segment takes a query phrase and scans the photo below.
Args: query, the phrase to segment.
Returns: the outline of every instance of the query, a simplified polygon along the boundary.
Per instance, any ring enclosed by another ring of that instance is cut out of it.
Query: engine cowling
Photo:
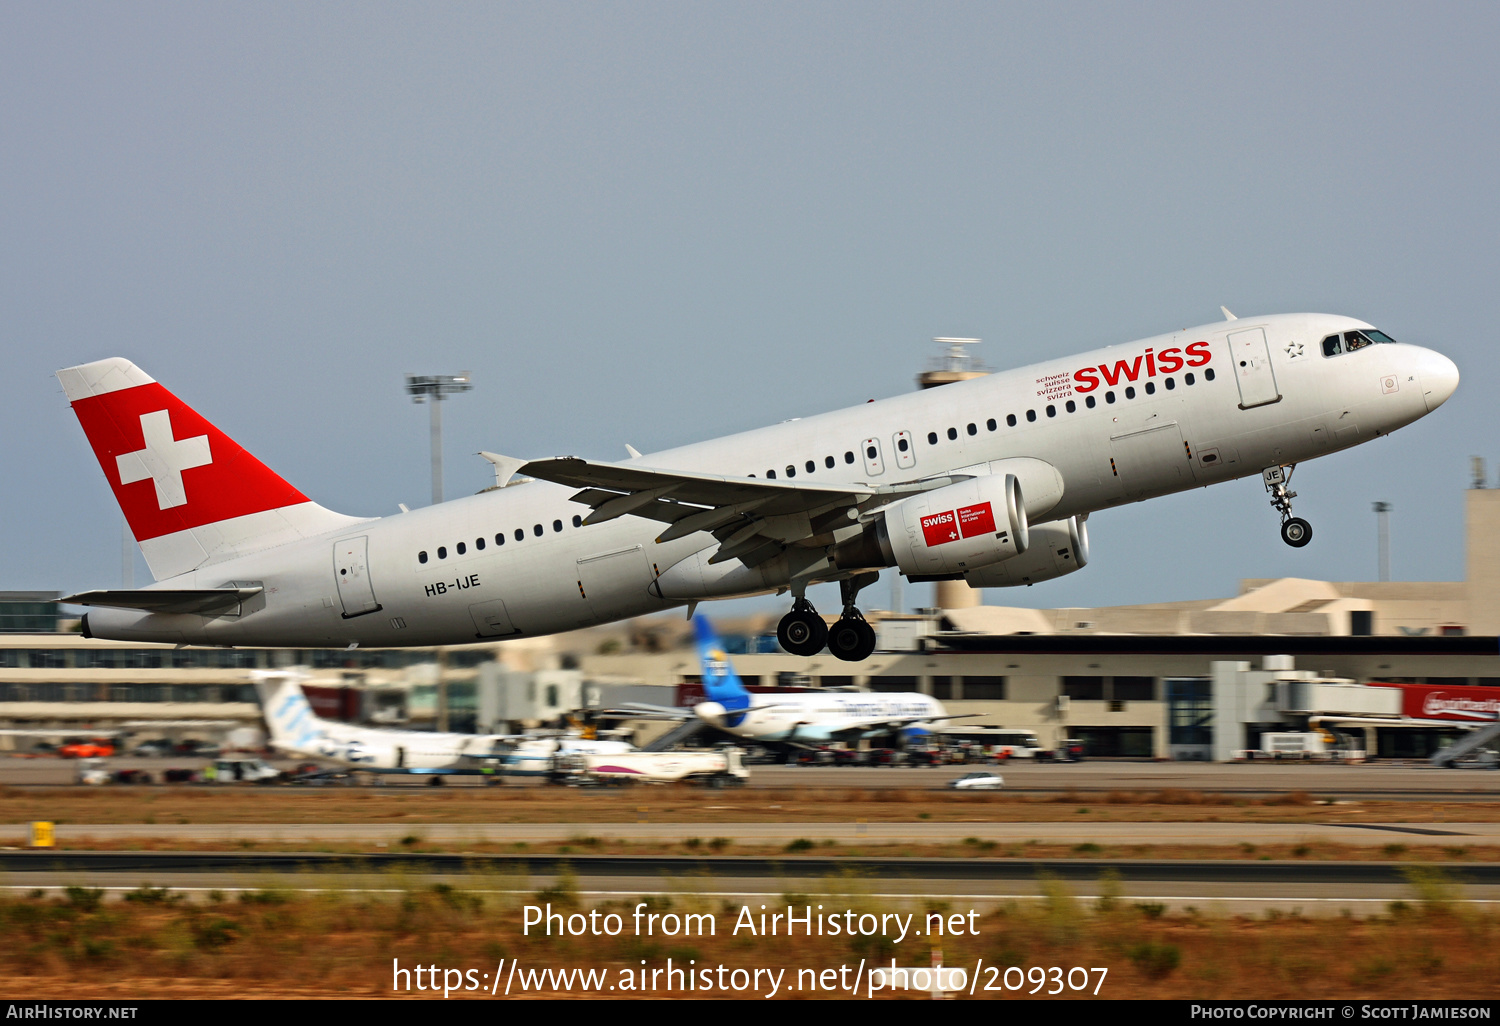
[[[1029,531],[1029,545],[1025,553],[1010,559],[965,572],[965,581],[973,588],[1003,587],[1027,585],[1056,578],[1076,571],[1087,565],[1089,557],[1087,525],[1074,516],[1066,520],[1031,527]]]
[[[1028,521],[1019,482],[1013,474],[981,476],[907,499],[884,512],[884,541],[896,566],[906,575],[937,575],[963,573],[1016,557],[1028,550]]]

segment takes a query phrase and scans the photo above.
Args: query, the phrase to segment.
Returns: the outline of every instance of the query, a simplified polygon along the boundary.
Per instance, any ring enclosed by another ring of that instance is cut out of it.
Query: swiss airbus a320
[[[960,579],[977,588],[1028,585],[1075,572],[1088,562],[1087,518],[1093,511],[1247,476],[1262,476],[1288,545],[1307,545],[1312,527],[1293,513],[1288,478],[1295,465],[1385,435],[1436,410],[1459,384],[1455,363],[1433,350],[1397,342],[1365,322],[1338,315],[1290,314],[1224,321],[617,462],[564,457],[526,460],[491,454],[497,486],[466,498],[373,520],[334,513],[307,498],[131,362],[117,357],[62,370],[57,374],[157,582],[146,589],[84,592],[63,601],[88,606],[84,632],[99,638],[231,646],[428,646],[565,631],[713,599],[776,592],[792,597],[777,634],[786,651],[859,660],[871,654],[876,636],[856,606],[859,592],[890,566],[912,581]],[[840,582],[842,614],[830,628],[805,597],[809,584]]]

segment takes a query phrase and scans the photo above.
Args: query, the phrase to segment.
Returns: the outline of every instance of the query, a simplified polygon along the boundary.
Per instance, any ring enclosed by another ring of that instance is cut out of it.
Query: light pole
[[[1390,563],[1388,515],[1392,507],[1390,503],[1378,501],[1373,504],[1373,510],[1378,516],[1378,563],[1379,581],[1386,582],[1390,581]]]
[[[441,402],[446,396],[472,390],[472,380],[468,371],[458,375],[406,375],[406,389],[414,403],[430,402],[431,412],[431,439],[432,493],[434,505],[443,502],[441,422]]]

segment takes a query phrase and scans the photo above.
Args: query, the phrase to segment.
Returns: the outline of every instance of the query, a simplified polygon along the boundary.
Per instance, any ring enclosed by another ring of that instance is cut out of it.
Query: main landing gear
[[[782,648],[794,655],[809,656],[816,654],[826,646],[831,654],[844,661],[858,661],[866,658],[875,650],[876,634],[854,604],[858,592],[878,579],[878,573],[870,572],[840,582],[843,605],[842,615],[830,629],[804,597],[797,598],[791,611],[779,622],[777,635]]]
[[[1311,525],[1304,519],[1292,516],[1291,500],[1296,497],[1296,493],[1287,490],[1291,475],[1295,469],[1294,465],[1269,467],[1263,471],[1263,479],[1266,489],[1271,495],[1270,502],[1282,517],[1281,535],[1284,542],[1293,547],[1303,547],[1310,542],[1312,535]]]

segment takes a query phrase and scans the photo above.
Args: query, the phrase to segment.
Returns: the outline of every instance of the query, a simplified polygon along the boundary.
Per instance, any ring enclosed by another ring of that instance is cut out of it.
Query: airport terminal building
[[[742,678],[765,688],[853,687],[886,692],[918,691],[939,698],[962,722],[1033,731],[1047,748],[1078,737],[1094,757],[1226,760],[1258,746],[1262,733],[1324,727],[1377,758],[1423,758],[1443,745],[1461,726],[1495,718],[1500,681],[1500,491],[1475,488],[1466,493],[1467,579],[1455,582],[1329,582],[1295,579],[1245,581],[1233,598],[1121,607],[1041,610],[988,606],[871,616],[881,638],[875,654],[860,663],[788,655],[774,646],[774,617],[719,623]],[[290,665],[309,666],[308,696],[324,717],[381,724],[503,730],[553,721],[567,712],[634,701],[671,704],[690,699],[699,674],[687,624],[677,617],[653,618],[568,634],[432,650],[296,650],[188,648],[84,639],[52,593],[0,592],[0,728],[84,736],[91,730],[123,730],[143,736],[207,736],[260,722],[250,670]],[[0,749],[26,748],[26,737],[0,734]]]

